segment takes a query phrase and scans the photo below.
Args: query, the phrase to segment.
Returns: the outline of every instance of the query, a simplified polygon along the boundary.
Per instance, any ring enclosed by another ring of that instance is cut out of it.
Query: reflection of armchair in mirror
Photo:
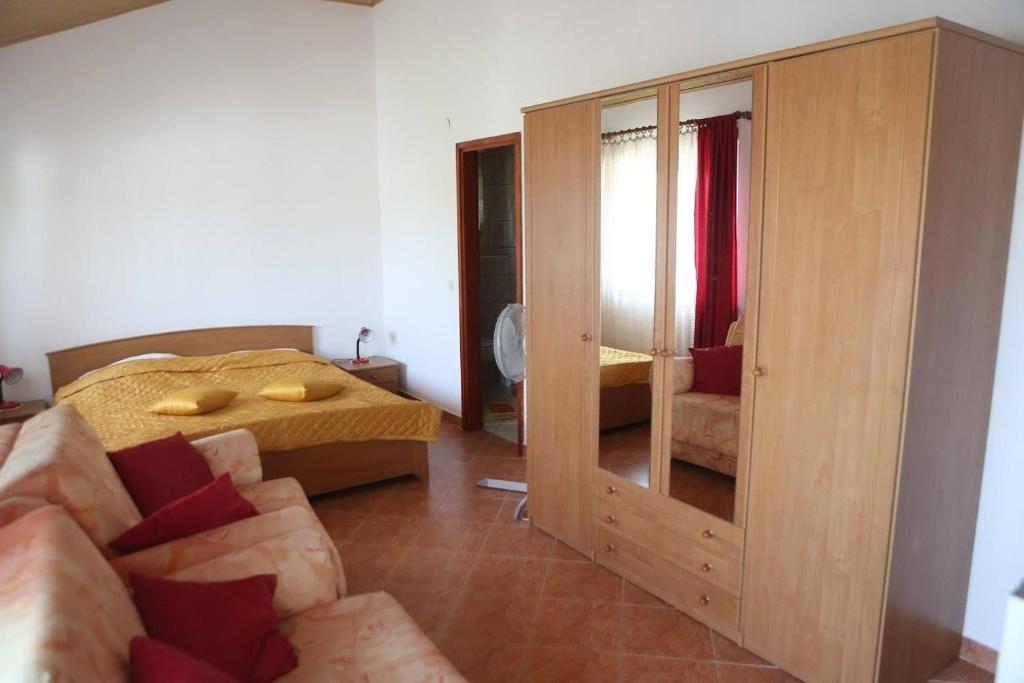
[[[740,407],[740,396],[694,391],[694,359],[690,357],[675,357],[673,367],[673,380],[671,445],[672,471],[670,482],[670,494],[727,519],[732,517],[734,487],[737,465]],[[742,347],[744,333],[744,319],[741,315],[729,328],[724,345]]]

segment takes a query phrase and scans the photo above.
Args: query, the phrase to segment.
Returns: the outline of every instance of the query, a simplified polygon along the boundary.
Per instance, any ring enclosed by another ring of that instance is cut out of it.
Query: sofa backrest
[[[93,543],[62,508],[50,505],[35,510],[0,529],[0,645],[0,679],[13,682],[64,681],[107,681],[115,683],[129,680],[128,655],[131,637],[144,634],[143,625],[124,585]]]
[[[743,315],[740,315],[737,320],[732,322],[728,330],[725,345],[728,346],[735,346],[744,344],[745,328],[745,319]]]
[[[141,521],[141,515],[114,469],[99,438],[77,411],[69,405],[58,405],[24,423],[0,472],[0,500],[16,496],[37,497],[64,508],[94,543],[108,556],[113,554],[107,544],[126,530]]]

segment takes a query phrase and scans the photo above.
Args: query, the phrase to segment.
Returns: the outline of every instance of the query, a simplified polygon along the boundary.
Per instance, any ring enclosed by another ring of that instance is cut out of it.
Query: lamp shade
[[[16,367],[11,367],[4,365],[0,365],[0,380],[11,385],[17,384],[23,378],[23,372],[22,368]]]
[[[362,343],[366,343],[374,340],[375,334],[372,329],[366,327],[362,327],[359,333],[358,338]]]

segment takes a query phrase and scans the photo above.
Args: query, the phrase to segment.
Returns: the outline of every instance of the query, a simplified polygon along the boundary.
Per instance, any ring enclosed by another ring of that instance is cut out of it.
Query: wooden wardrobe
[[[938,18],[895,27],[525,108],[528,483],[533,524],[807,682],[925,681],[959,655],[991,398],[1024,106],[1024,48]],[[747,82],[750,91],[749,196],[747,219],[745,332],[732,514],[713,514],[669,494],[679,358],[687,355],[672,319],[679,274],[674,266],[679,206],[678,177],[680,96],[735,82]],[[649,480],[640,485],[599,465],[598,397],[600,393],[602,109],[645,97],[656,116],[656,171],[650,275],[654,286],[650,381],[652,392]]]

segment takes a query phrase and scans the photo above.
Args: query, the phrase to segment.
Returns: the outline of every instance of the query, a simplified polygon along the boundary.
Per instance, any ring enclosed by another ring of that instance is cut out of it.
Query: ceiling
[[[165,0],[0,0],[0,47],[58,32],[164,2]],[[375,6],[383,0],[329,0],[335,2],[366,6]]]

